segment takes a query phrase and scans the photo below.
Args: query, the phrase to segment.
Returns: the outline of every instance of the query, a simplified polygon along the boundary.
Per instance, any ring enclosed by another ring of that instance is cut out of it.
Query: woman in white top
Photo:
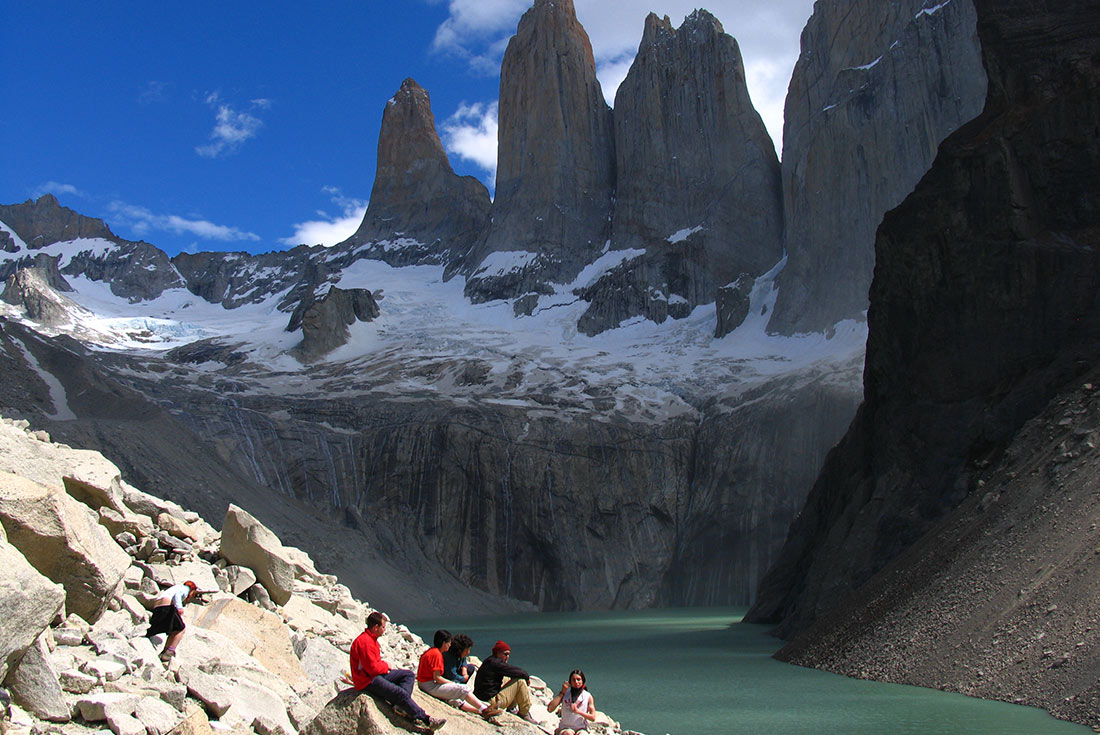
[[[594,699],[586,687],[586,681],[584,673],[580,670],[574,670],[570,673],[568,681],[564,682],[560,692],[548,703],[548,711],[553,712],[561,705],[561,719],[554,735],[574,735],[587,730],[588,724],[596,719]]]
[[[149,627],[146,633],[146,638],[159,634],[166,634],[166,641],[159,658],[167,664],[175,654],[176,647],[183,636],[186,626],[182,618],[183,606],[197,595],[197,585],[189,580],[182,584],[176,585],[164,590],[155,598]]]

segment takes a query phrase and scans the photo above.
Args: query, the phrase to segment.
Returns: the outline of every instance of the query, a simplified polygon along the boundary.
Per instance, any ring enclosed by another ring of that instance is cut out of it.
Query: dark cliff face
[[[349,241],[349,245],[372,243],[368,256],[395,266],[430,263],[448,263],[465,254],[488,226],[490,202],[488,190],[474,178],[457,176],[450,165],[436,129],[428,92],[411,79],[406,79],[385,108],[378,143],[376,175],[367,211],[359,228]]]
[[[785,334],[824,330],[843,318],[863,318],[874,265],[874,237],[883,214],[909,194],[931,163],[941,140],[980,112],[985,98],[985,82],[976,35],[972,0],[945,2],[856,0],[852,2],[818,2],[802,37],[802,52],[793,75],[785,106],[783,169],[785,244],[789,260],[780,278],[781,287],[769,330]]]
[[[618,325],[622,320],[640,314],[660,323],[670,311],[669,300],[680,303],[680,317],[699,304],[714,302],[716,289],[746,274],[758,277],[781,258],[782,209],[779,164],[771,139],[749,99],[739,47],[714,16],[700,9],[687,18],[679,29],[650,13],[637,56],[617,93],[614,113],[617,186],[611,250],[645,250],[645,254],[627,261],[581,294],[592,304],[578,328],[589,335]]]
[[[610,233],[611,204],[615,180],[614,138],[611,112],[602,95],[589,39],[576,17],[572,0],[537,0],[521,19],[515,36],[510,40],[502,63],[499,106],[499,145],[497,179],[491,226],[484,241],[474,248],[466,263],[467,295],[476,301],[517,296],[529,291],[545,291],[547,281],[569,282],[603,250]],[[535,256],[515,268],[512,259],[500,269],[492,253],[525,251]]]
[[[783,556],[763,584],[752,620],[781,622],[780,632],[791,633],[838,604],[977,488],[980,471],[1001,461],[1001,452],[1025,420],[1038,413],[1061,387],[1100,360],[1100,135],[1100,19],[1093,2],[980,1],[975,4],[990,92],[982,115],[948,138],[916,191],[886,217],[877,235],[875,277],[871,288],[864,402],[847,436],[830,455],[802,513],[792,528]]]

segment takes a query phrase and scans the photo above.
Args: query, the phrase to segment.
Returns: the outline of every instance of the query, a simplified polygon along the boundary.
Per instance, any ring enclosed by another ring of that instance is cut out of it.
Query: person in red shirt
[[[446,720],[430,716],[412,700],[412,692],[415,676],[412,671],[405,669],[392,669],[389,664],[381,659],[378,640],[384,633],[389,620],[385,614],[375,611],[368,616],[365,631],[356,638],[351,647],[350,659],[353,687],[360,692],[364,691],[381,698],[392,705],[396,714],[411,721],[424,732],[436,731],[445,724]]]
[[[447,630],[437,630],[434,636],[434,646],[430,648],[421,656],[416,677],[420,690],[467,712],[477,713],[490,720],[502,711],[498,708],[491,707],[474,696],[471,686],[446,679],[443,675],[444,667],[443,653],[449,649],[452,641],[452,635]]]

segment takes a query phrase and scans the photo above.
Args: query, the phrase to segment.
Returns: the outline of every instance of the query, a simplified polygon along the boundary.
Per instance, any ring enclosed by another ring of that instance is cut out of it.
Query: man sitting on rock
[[[360,692],[365,691],[386,701],[392,705],[396,714],[411,721],[425,732],[437,730],[445,724],[446,720],[431,717],[412,700],[412,692],[416,676],[412,671],[405,669],[392,669],[387,662],[381,660],[378,639],[384,634],[389,618],[383,613],[375,611],[368,616],[365,631],[356,638],[351,647],[350,664],[354,688]]]
[[[160,660],[166,664],[170,662],[183,635],[186,626],[182,618],[183,607],[197,595],[197,585],[189,580],[181,584],[172,586],[163,591],[155,598],[146,637],[150,637],[162,633],[167,634],[164,646],[159,656]]]
[[[475,679],[474,694],[478,699],[488,702],[490,706],[504,710],[515,707],[520,717],[529,722],[541,724],[529,714],[532,704],[529,688],[530,676],[524,669],[509,664],[510,646],[503,641],[497,641],[492,650],[492,655],[485,660],[477,671]],[[505,676],[511,677],[505,684],[503,680]]]

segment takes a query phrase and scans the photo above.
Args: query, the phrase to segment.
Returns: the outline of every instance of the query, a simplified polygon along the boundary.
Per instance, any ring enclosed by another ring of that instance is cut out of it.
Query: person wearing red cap
[[[182,618],[183,607],[197,595],[197,585],[189,580],[181,584],[172,586],[164,590],[155,598],[146,637],[162,634],[167,634],[164,646],[158,657],[166,664],[170,662],[183,635],[186,626]]]
[[[497,641],[492,650],[492,655],[485,659],[475,677],[474,695],[480,700],[488,702],[490,706],[504,710],[515,707],[520,717],[529,722],[541,724],[529,714],[532,705],[529,687],[530,676],[525,670],[509,663],[511,648],[503,641]],[[508,682],[504,681],[504,677],[509,677]]]

